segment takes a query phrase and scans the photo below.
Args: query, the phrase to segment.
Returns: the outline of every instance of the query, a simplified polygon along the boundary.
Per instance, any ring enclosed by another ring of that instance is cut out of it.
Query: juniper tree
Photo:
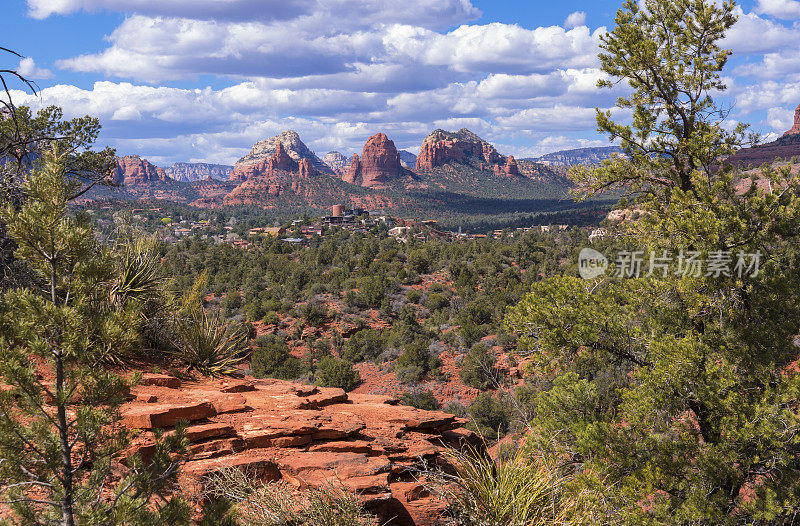
[[[538,349],[531,370],[552,387],[537,394],[534,428],[580,475],[575,489],[600,488],[611,523],[774,524],[790,522],[800,510],[800,377],[795,364],[800,356],[792,338],[800,331],[800,252],[796,246],[800,223],[800,186],[788,169],[766,169],[752,176],[738,173],[723,160],[744,140],[744,126],[727,133],[721,124],[726,113],[710,95],[725,89],[720,75],[730,53],[719,42],[735,21],[732,4],[697,0],[628,0],[616,15],[616,27],[602,38],[600,61],[608,79],[599,84],[627,83],[630,95],[619,100],[618,106],[632,110],[631,124],[616,123],[610,113],[597,111],[598,130],[620,141],[627,156],[606,161],[600,167],[575,169],[572,174],[583,196],[611,188],[627,194],[623,205],[641,210],[640,217],[621,224],[622,245],[661,256],[695,253],[706,260],[724,255],[730,259],[728,271],[714,272],[706,265],[698,276],[678,271],[677,265],[629,280],[610,273],[591,282],[568,276],[543,280],[509,315],[506,322]],[[741,255],[760,255],[760,268],[735,269]]]
[[[129,439],[119,421],[119,409],[129,384],[102,366],[108,354],[122,352],[137,342],[140,314],[135,302],[113,302],[114,265],[110,250],[97,244],[88,216],[70,211],[69,198],[80,191],[80,182],[67,176],[63,155],[54,150],[46,153],[41,165],[28,174],[22,188],[26,196],[20,205],[6,204],[0,211],[0,216],[17,247],[15,256],[31,268],[35,279],[35,286],[7,290],[0,295],[0,461],[0,501],[11,509],[14,522],[21,524],[155,524],[187,522],[188,509],[180,498],[156,497],[173,480],[178,464],[170,452],[182,446],[182,433],[160,440],[152,463],[145,464],[138,458],[128,458],[126,468],[121,465]]]

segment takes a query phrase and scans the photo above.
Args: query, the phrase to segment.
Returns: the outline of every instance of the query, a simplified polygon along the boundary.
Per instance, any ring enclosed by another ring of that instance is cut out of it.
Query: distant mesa
[[[189,182],[208,180],[228,181],[234,166],[216,164],[200,163],[192,163],[178,162],[165,169],[165,174],[176,181]]]
[[[341,177],[346,173],[350,163],[349,159],[338,151],[331,151],[323,156],[322,161],[337,175]]]
[[[794,114],[794,126],[781,137],[775,141],[750,148],[743,148],[739,150],[732,156],[727,159],[728,162],[735,166],[746,169],[772,163],[779,159],[788,160],[796,156],[800,155],[800,106],[798,106]]]
[[[398,154],[402,165],[408,169],[413,169],[416,165],[417,156],[411,152],[404,150],[398,150]]]
[[[288,130],[272,138],[260,141],[254,145],[249,153],[237,161],[231,174],[231,180],[244,181],[253,177],[272,177],[276,171],[291,172],[306,176],[318,173],[333,174],[332,170],[308,148],[300,139],[299,135],[294,130]]]
[[[130,155],[116,158],[116,165],[112,172],[111,177],[113,182],[127,186],[147,183],[157,181],[166,181],[170,179],[162,168],[156,166],[137,155]]]
[[[343,180],[349,183],[370,188],[382,188],[408,175],[406,170],[401,164],[400,157],[393,141],[389,139],[384,133],[379,133],[369,138],[363,148],[361,157],[354,155],[347,171],[343,176]]]
[[[607,147],[593,147],[573,149],[558,151],[546,154],[540,157],[531,159],[533,161],[550,166],[564,166],[583,165],[598,164],[607,159],[622,153],[621,147],[613,146]]]

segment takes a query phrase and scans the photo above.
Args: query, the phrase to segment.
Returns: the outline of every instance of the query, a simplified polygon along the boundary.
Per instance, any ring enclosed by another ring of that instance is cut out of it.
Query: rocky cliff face
[[[201,163],[186,163],[180,162],[174,164],[170,167],[165,169],[165,173],[171,178],[178,181],[191,182],[202,180],[228,180],[234,167],[227,165]]]
[[[507,160],[506,164],[504,168],[504,173],[508,176],[515,177],[520,175],[519,169],[516,161],[513,156],[509,156]]]
[[[350,162],[344,155],[337,151],[331,151],[323,156],[322,160],[337,176],[342,176],[347,172]]]
[[[270,176],[273,170],[298,171],[301,160],[307,159],[310,173],[320,173],[333,174],[332,170],[309,149],[304,144],[296,132],[290,130],[269,139],[257,142],[248,154],[241,158],[235,165],[231,176],[232,180],[242,181],[255,176]]]
[[[136,155],[130,155],[116,158],[116,166],[112,172],[111,177],[115,183],[127,185],[133,185],[156,181],[166,181],[170,179],[162,168],[157,167],[148,161]]]
[[[794,116],[794,122],[793,126],[790,130],[785,133],[783,137],[800,134],[800,106],[799,104],[795,111]]]
[[[491,166],[499,163],[503,160],[494,147],[470,131],[465,128],[455,132],[449,132],[439,129],[431,133],[422,143],[420,153],[416,160],[416,169],[422,171],[430,170],[450,163],[473,164],[487,164],[491,170]]]
[[[401,165],[399,155],[393,142],[384,133],[379,133],[369,138],[364,147],[360,159],[356,153],[344,178],[345,181],[365,187],[375,188],[384,187],[401,178],[405,175],[405,170]]]

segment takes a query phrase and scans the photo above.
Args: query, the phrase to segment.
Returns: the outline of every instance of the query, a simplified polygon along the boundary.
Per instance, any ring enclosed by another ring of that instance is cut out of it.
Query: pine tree
[[[723,159],[744,141],[744,126],[727,133],[721,123],[726,114],[710,95],[724,89],[721,74],[730,53],[719,42],[735,21],[732,4],[697,0],[628,0],[616,16],[616,27],[603,37],[601,62],[608,79],[601,86],[627,81],[631,95],[620,99],[617,106],[632,110],[632,124],[617,124],[610,113],[598,111],[598,128],[621,143],[626,156],[605,162],[600,168],[579,168],[572,173],[584,196],[611,188],[626,194],[622,204],[641,213],[618,228],[625,248],[674,258],[672,266],[647,276],[647,259],[640,279],[616,277],[624,262],[620,258],[604,278],[588,281],[568,276],[543,280],[506,318],[510,327],[525,336],[538,353],[532,370],[552,386],[537,395],[535,428],[580,475],[579,488],[600,488],[610,521],[639,524],[785,524],[800,511],[800,376],[795,365],[800,355],[792,340],[800,330],[800,252],[796,246],[800,226],[800,185],[788,169],[766,169],[752,178],[735,172]],[[699,274],[679,272],[678,259],[693,252],[706,263]],[[729,257],[727,270],[714,272],[708,262]],[[760,268],[736,269],[740,257],[751,267],[759,253]]]
[[[160,440],[153,461],[146,465],[138,458],[127,458],[127,467],[119,463],[130,440],[120,423],[120,407],[128,390],[128,382],[101,366],[108,355],[129,349],[139,338],[140,315],[132,301],[129,307],[121,307],[110,299],[115,267],[110,250],[97,244],[88,216],[70,211],[69,200],[80,191],[80,181],[67,175],[63,155],[54,150],[47,152],[39,167],[28,173],[23,188],[25,199],[18,205],[8,204],[0,210],[0,216],[17,248],[14,256],[33,271],[36,287],[10,289],[0,295],[0,445],[0,498],[13,512],[15,522],[22,524],[58,524],[64,526],[95,524],[155,524],[188,522],[188,508],[180,498],[153,499],[172,482],[179,464],[171,452],[181,449],[183,442],[182,432]]]

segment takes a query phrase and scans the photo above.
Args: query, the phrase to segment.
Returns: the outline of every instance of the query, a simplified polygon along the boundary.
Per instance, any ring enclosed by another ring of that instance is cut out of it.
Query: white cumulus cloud
[[[586,13],[583,11],[577,11],[568,15],[564,23],[564,27],[569,28],[567,29],[578,27],[586,24]]]
[[[779,18],[791,20],[796,19],[800,19],[800,1],[796,0],[758,0],[756,11],[759,13],[770,15]]]
[[[36,65],[34,59],[30,57],[25,57],[20,60],[19,65],[16,70],[18,74],[30,80],[53,78],[53,73],[49,70],[45,68],[41,68]]]

